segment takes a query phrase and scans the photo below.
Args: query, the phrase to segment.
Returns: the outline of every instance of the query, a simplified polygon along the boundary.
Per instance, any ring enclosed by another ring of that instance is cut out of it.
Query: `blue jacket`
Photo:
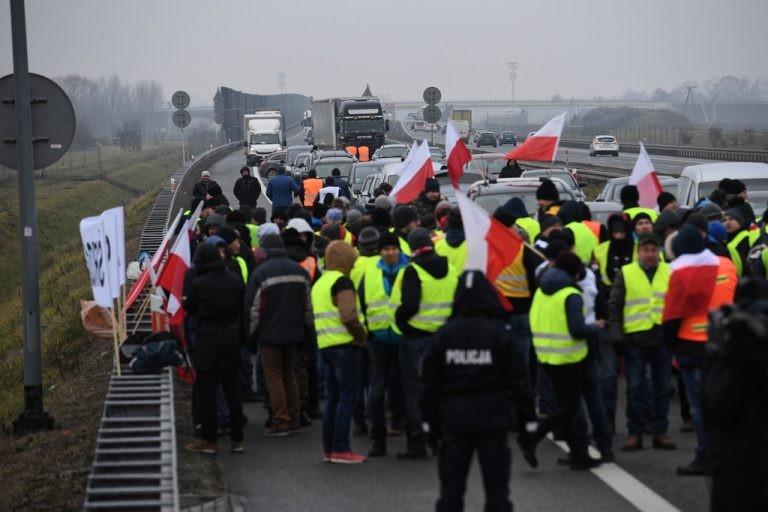
[[[270,179],[267,186],[266,195],[272,202],[273,211],[276,209],[286,209],[292,204],[294,195],[299,196],[300,189],[293,179],[282,172]]]

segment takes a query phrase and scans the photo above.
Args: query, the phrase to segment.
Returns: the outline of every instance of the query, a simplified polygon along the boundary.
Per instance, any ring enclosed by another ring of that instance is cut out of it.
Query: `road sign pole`
[[[185,165],[187,160],[186,158],[185,139],[183,126],[181,129],[181,133],[182,153],[182,165]]]
[[[24,383],[24,410],[14,422],[14,433],[19,434],[53,427],[53,418],[43,410],[42,365],[39,309],[39,288],[36,241],[36,215],[34,181],[33,140],[30,84],[26,36],[24,0],[10,0],[15,94],[16,139],[19,183],[20,233],[22,273]]]

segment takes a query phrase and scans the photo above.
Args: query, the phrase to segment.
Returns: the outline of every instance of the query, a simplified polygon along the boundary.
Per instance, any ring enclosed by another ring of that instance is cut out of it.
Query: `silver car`
[[[536,192],[541,183],[541,179],[519,177],[521,178],[504,178],[488,182],[480,181],[470,186],[467,195],[480,206],[491,214],[499,207],[504,205],[511,197],[518,197],[523,200],[527,211],[532,214],[538,210],[538,202],[536,198]],[[560,200],[567,201],[572,201],[576,200],[569,185],[556,177],[551,180],[557,188]]]

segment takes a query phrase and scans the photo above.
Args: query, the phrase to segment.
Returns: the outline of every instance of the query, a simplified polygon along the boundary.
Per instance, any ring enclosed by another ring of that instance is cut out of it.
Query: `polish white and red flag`
[[[408,203],[418,198],[419,194],[424,190],[425,184],[427,179],[434,177],[434,171],[427,143],[425,140],[419,142],[415,142],[405,160],[399,174],[399,179],[389,195],[398,204]]]
[[[566,113],[565,112],[552,119],[534,134],[529,137],[525,142],[506,154],[505,158],[509,160],[515,160],[545,162],[554,162],[565,120]]]
[[[709,305],[715,286],[719,265],[718,257],[706,248],[703,252],[692,254],[685,254],[677,257],[670,264],[670,281],[664,304],[663,321],[678,319],[698,315],[704,315],[708,313]]]
[[[491,283],[495,282],[502,270],[510,265],[524,248],[524,241],[515,231],[508,229],[460,191],[456,189],[456,197],[463,223],[468,252],[464,270],[477,270],[483,272]],[[497,289],[497,293],[501,302],[505,309],[512,310],[511,304]]]
[[[464,166],[472,159],[471,154],[466,146],[459,136],[458,132],[455,128],[452,121],[448,121],[446,129],[445,146],[447,157],[447,164],[451,181],[454,188],[458,188],[461,177],[464,171]]]
[[[642,142],[639,142],[640,149],[638,158],[635,163],[628,183],[637,187],[639,194],[639,205],[648,208],[655,208],[657,205],[657,199],[663,190],[661,186],[656,172],[648,154]]]
[[[157,285],[165,289],[169,295],[166,310],[168,314],[170,326],[182,324],[186,312],[183,307],[183,291],[184,277],[191,264],[190,237],[190,228],[194,226],[188,219],[179,233],[169,254],[168,259],[157,280]]]

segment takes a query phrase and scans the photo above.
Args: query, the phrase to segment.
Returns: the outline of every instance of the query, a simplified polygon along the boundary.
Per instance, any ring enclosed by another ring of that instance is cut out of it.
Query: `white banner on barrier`
[[[117,299],[120,295],[120,285],[125,284],[125,245],[124,222],[124,208],[121,206],[106,210],[100,215],[102,227],[102,231],[106,244],[106,250],[105,254],[110,278],[110,288],[112,297]]]
[[[101,217],[89,217],[80,220],[80,230],[85,258],[95,303],[100,306],[106,308],[113,308],[113,298],[110,286],[110,270],[107,261],[106,243],[102,229]]]

